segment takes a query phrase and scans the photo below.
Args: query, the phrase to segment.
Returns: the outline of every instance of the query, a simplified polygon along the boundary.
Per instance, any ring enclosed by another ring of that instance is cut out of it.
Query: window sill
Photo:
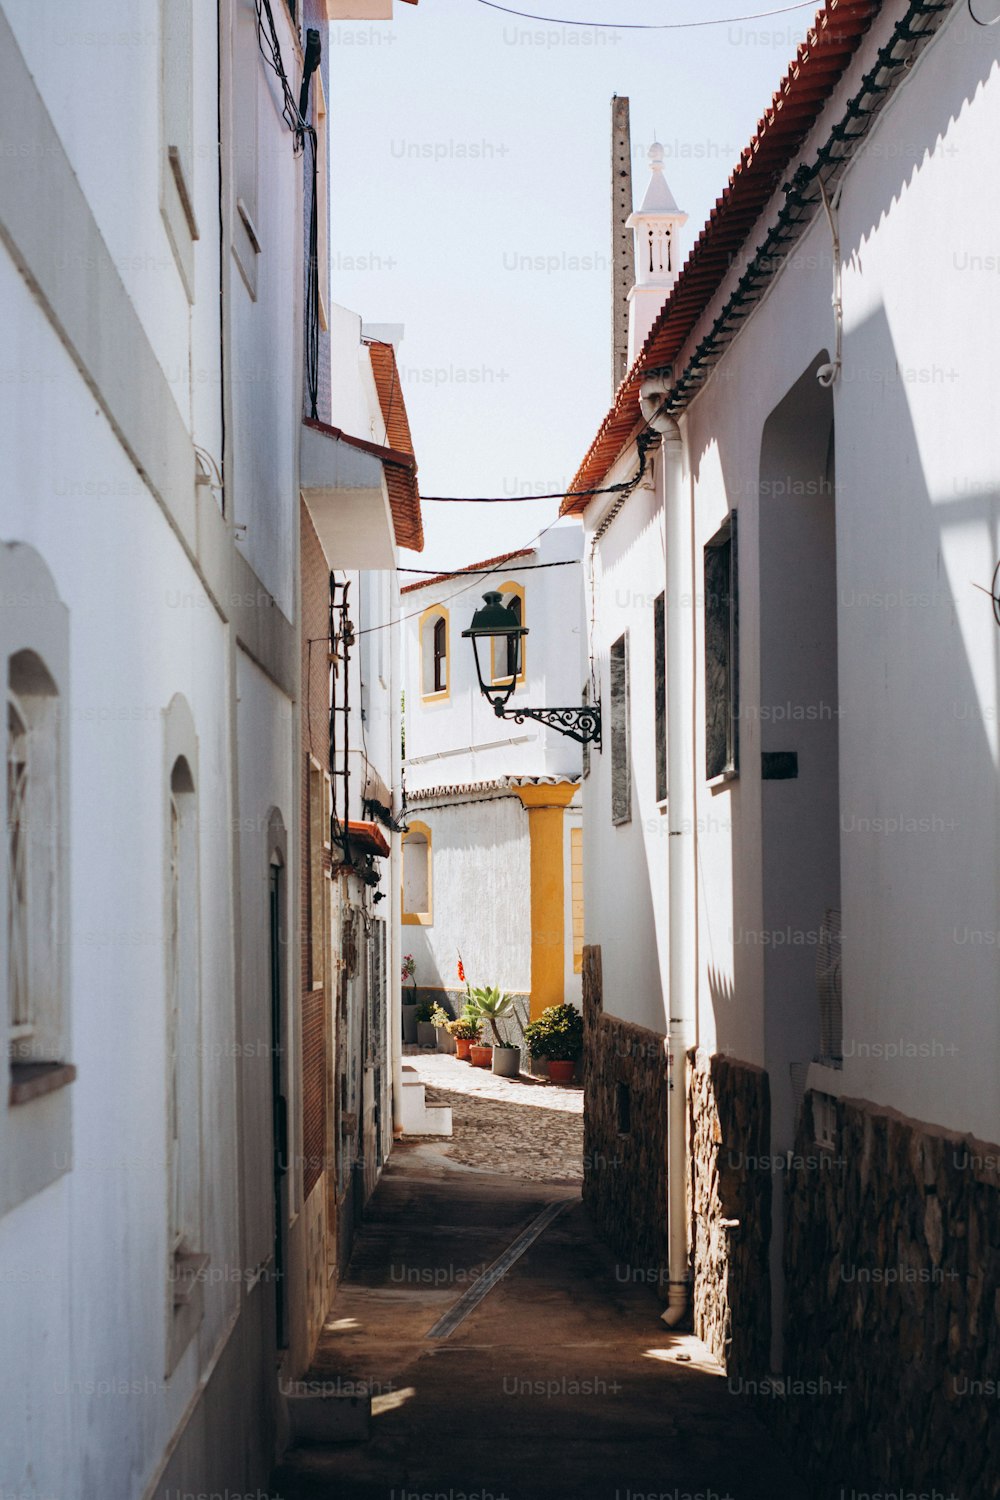
[[[739,780],[739,773],[738,769],[733,769],[724,771],[715,776],[706,778],[706,784],[710,790],[714,792],[721,790],[733,783]]]
[[[210,1257],[207,1253],[193,1252],[179,1252],[174,1256],[173,1269],[173,1303],[175,1310],[182,1307],[187,1307],[191,1304],[202,1281],[210,1261]]]
[[[76,1069],[74,1065],[63,1063],[24,1063],[13,1061],[10,1066],[10,1079],[8,1103],[11,1107],[23,1104],[56,1091],[72,1083],[76,1077]]]

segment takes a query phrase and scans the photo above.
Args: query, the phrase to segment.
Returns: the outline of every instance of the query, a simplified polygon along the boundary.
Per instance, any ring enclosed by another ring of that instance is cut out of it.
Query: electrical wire
[[[254,0],[259,50],[264,61],[279,81],[283,98],[282,115],[293,134],[295,155],[301,154],[308,140],[311,160],[311,193],[306,280],[306,336],[305,341],[306,383],[311,419],[318,417],[320,331],[319,326],[318,219],[318,146],[316,130],[303,116],[302,109],[308,107],[310,68],[318,66],[318,52],[314,58],[307,47],[308,58],[299,102],[295,99],[286,72],[270,0]],[[310,40],[318,34],[310,32]]]
[[[485,573],[488,569],[471,567],[452,570],[399,567],[396,572],[415,574],[425,574],[444,580],[449,578],[467,575],[479,575]],[[579,565],[580,559],[570,559],[545,563],[516,565],[517,572],[549,568]],[[512,558],[507,560],[513,562]]]
[[[734,16],[682,22],[646,23],[630,23],[580,20],[545,16],[525,12],[499,4],[496,0],[477,0],[481,5],[516,17],[549,24],[617,30],[676,30],[702,28],[768,18],[806,9],[815,9],[816,0],[799,0],[799,3],[764,11]]]
[[[639,466],[631,477],[619,484],[610,484],[603,493],[609,493],[615,490],[622,490],[621,501],[628,499],[628,495],[639,483],[646,471],[646,454],[649,445],[639,441]],[[380,625],[367,625],[366,630],[357,630],[358,636],[369,636],[376,630],[389,630],[396,624],[402,625],[407,619],[416,619],[423,614],[423,609],[413,609],[406,615],[400,615],[398,619],[388,619]],[[517,547],[518,552],[525,552],[530,547],[534,547],[535,541],[540,541],[563,517],[556,516],[521,547]],[[474,577],[481,579],[506,570],[510,557],[492,567],[475,571]],[[439,604],[449,604],[461,594],[468,594],[469,589],[475,588],[475,583],[465,583],[467,584],[435,602]],[[462,576],[462,574],[451,574],[451,576]],[[544,564],[534,564],[538,567]],[[640,434],[640,441],[644,436]]]
[[[275,75],[281,85],[283,100],[282,114],[289,128],[296,136],[296,151],[301,151],[305,135],[310,129],[300,112],[285,71],[279,40],[269,0],[254,0],[256,14],[259,49],[265,62]]]
[[[615,485],[588,489],[574,490],[569,489],[556,492],[520,496],[478,497],[432,496],[421,494],[421,503],[505,504],[591,496],[618,492],[628,488],[631,480]]]

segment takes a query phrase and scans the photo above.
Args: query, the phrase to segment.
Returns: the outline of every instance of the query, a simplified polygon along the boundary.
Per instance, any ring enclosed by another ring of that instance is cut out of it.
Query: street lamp
[[[462,632],[463,638],[471,638],[480,690],[499,718],[509,718],[520,724],[528,718],[536,720],[583,744],[592,743],[601,748],[601,712],[599,704],[568,708],[510,708],[506,706],[513,693],[519,676],[522,639],[528,632],[512,609],[504,605],[501,593],[492,590],[484,595],[484,606],[475,612],[470,627]],[[485,676],[479,653],[479,642],[501,638],[507,642],[507,666],[509,674],[498,681],[493,680],[491,672]]]

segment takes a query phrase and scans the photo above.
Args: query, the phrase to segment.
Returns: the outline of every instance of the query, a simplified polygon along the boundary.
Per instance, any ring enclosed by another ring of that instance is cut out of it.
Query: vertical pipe
[[[691,571],[692,528],[689,507],[684,503],[682,438],[675,420],[658,416],[655,427],[661,432],[666,540],[666,663],[667,671],[669,980],[667,1054],[668,1080],[668,1305],[662,1320],[674,1327],[686,1314],[690,1287],[688,1241],[687,1053],[694,1040],[695,957],[694,904],[694,798],[693,763],[689,759],[693,681],[693,602],[695,591]]]
[[[391,837],[390,878],[390,1014],[392,1089],[392,1114],[394,1134],[402,1131],[402,1046],[401,987],[402,949],[401,925],[402,855],[401,833],[393,829]],[[389,667],[392,815],[397,821],[401,818],[403,807],[402,745],[402,700],[401,653],[398,582],[393,574],[389,584],[392,592]]]

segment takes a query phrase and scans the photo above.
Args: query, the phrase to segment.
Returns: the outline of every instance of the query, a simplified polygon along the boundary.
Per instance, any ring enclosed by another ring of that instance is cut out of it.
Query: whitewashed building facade
[[[572,489],[637,480],[630,498],[566,499],[595,548],[592,609],[604,712],[616,699],[627,724],[584,781],[588,1162],[618,1153],[620,1171],[589,1169],[585,1195],[606,1233],[632,1265],[660,1269],[670,1323],[687,1315],[746,1389],[775,1372],[787,1379],[788,1399],[769,1403],[831,1479],[918,1490],[935,1481],[966,1495],[997,1493],[988,1393],[1000,1373],[999,1141],[997,620],[988,595],[996,566],[1000,480],[992,334],[1000,308],[991,252],[1000,235],[995,195],[982,190],[1000,112],[1000,40],[961,4],[826,5],[642,341]],[[636,437],[654,433],[643,465]]]
[[[280,1378],[300,1374],[309,1356],[299,944],[300,774],[299,501],[302,418],[313,406],[305,292],[313,154],[295,121],[312,25],[325,37],[326,5],[282,0],[147,1],[115,19],[104,6],[3,1],[0,5],[0,319],[4,329],[0,517],[8,777],[7,849],[0,877],[8,940],[0,980],[9,1070],[0,1104],[0,1327],[7,1358],[0,1381],[0,1491],[27,1496],[141,1496],[262,1491],[284,1434]],[[317,129],[317,193],[326,209],[324,63],[310,78],[307,116]]]
[[[406,826],[403,842],[402,948],[416,960],[414,983],[420,1000],[438,1001],[457,1015],[465,993],[457,971],[459,952],[471,985],[495,984],[517,996],[519,1022],[551,1005],[580,998],[582,946],[582,838],[579,796],[582,756],[579,743],[529,718],[521,724],[497,717],[479,690],[471,642],[461,638],[487,590],[495,590],[518,610],[528,633],[522,643],[521,674],[507,708],[579,705],[589,674],[579,619],[582,590],[581,528],[574,522],[558,524],[530,548],[474,565],[459,576],[441,575],[406,585],[402,592],[405,705]],[[492,681],[508,676],[505,649],[492,644],[482,654]]]

